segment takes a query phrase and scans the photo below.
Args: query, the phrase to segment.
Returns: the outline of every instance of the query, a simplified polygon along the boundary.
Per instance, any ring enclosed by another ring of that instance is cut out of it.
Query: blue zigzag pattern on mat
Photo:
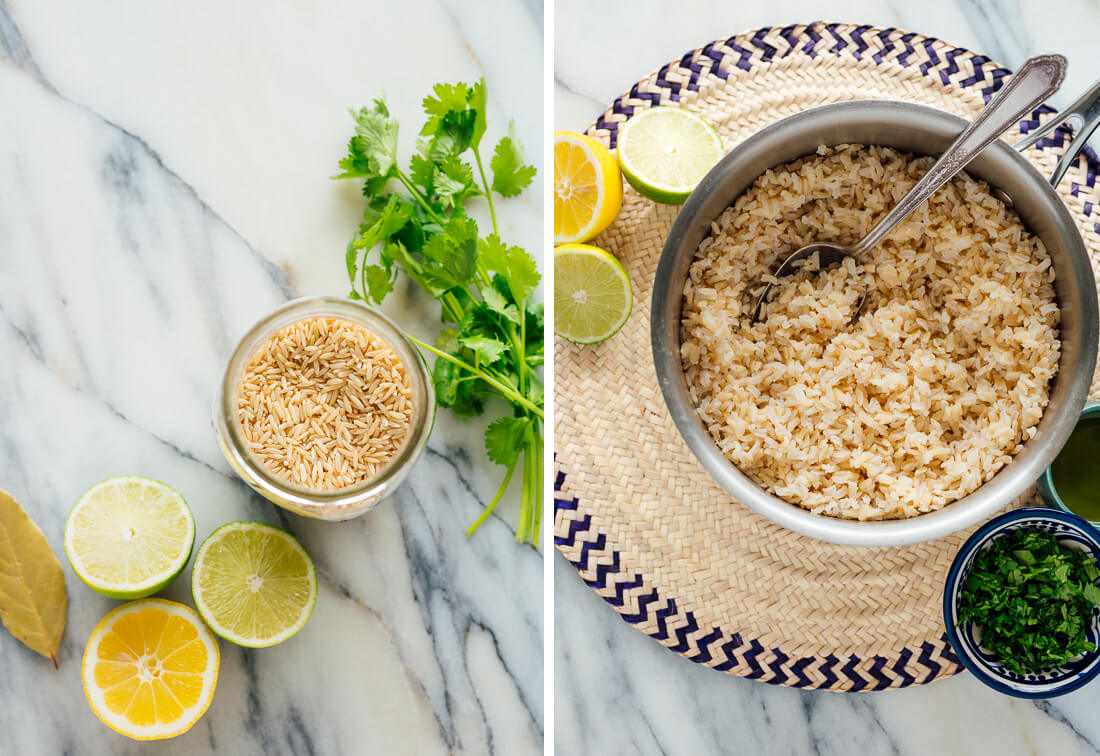
[[[722,66],[725,55],[716,48],[723,47],[739,57],[731,65],[749,72],[760,62],[768,63],[796,52],[815,58],[821,52],[838,56],[846,49],[853,46],[852,55],[857,60],[863,60],[864,53],[875,48],[872,58],[877,64],[886,61],[899,43],[905,48],[895,59],[903,68],[912,66],[909,58],[918,52],[911,42],[920,35],[907,33],[894,40],[898,30],[892,27],[881,31],[868,42],[865,35],[875,27],[863,24],[849,30],[838,29],[843,24],[814,22],[805,27],[790,25],[782,28],[764,27],[748,35],[739,35],[710,43],[699,50],[689,51],[675,64],[667,64],[657,72],[656,83],[671,102],[680,102],[683,86],[689,91],[698,91],[701,75],[711,74],[724,80],[729,76]],[[963,88],[983,84],[989,76],[993,81],[981,91],[986,102],[1001,87],[1004,77],[1011,73],[1007,68],[991,66],[989,58],[975,54],[965,48],[951,47],[941,54],[937,50],[947,44],[934,37],[924,37],[919,44],[928,58],[917,67],[923,75],[936,78],[945,86],[950,85],[953,77],[965,72],[958,59],[969,60],[974,74],[956,83]],[[1038,148],[1062,147],[1073,131],[1063,124],[1051,137],[1040,141]],[[596,120],[597,128],[608,132],[611,148],[616,146],[618,122],[608,121],[602,113]],[[636,84],[627,97],[657,105],[661,104],[662,92],[641,92]],[[1088,187],[1094,186],[1098,159],[1092,148],[1084,149],[1089,169]],[[1032,118],[1021,123],[1021,134],[1038,126],[1039,115],[1055,112],[1044,105],[1034,113]],[[623,102],[620,96],[612,106],[612,113],[630,118],[635,108]],[[686,86],[668,78],[673,65],[677,66],[681,73],[688,72]],[[765,39],[775,30],[787,44],[786,49],[780,50]],[[744,47],[739,41],[749,36]],[[801,27],[805,36],[800,37],[797,32]]]
[[[646,591],[643,575],[622,572],[619,551],[608,546],[606,534],[597,532],[593,540],[586,539],[593,531],[589,514],[569,522],[567,536],[555,536],[555,544],[571,550],[580,545],[579,556],[571,562],[588,585],[619,611],[623,621],[635,625],[653,623],[657,629],[649,634],[671,650],[699,663],[708,663],[717,658],[725,659],[715,669],[726,671],[743,664],[750,670],[744,677],[773,684],[807,688],[832,688],[843,679],[849,682],[851,691],[884,690],[901,681],[900,687],[933,680],[947,663],[959,669],[959,662],[946,643],[937,660],[935,647],[926,641],[921,647],[917,663],[928,672],[919,679],[907,671],[914,654],[912,649],[903,649],[893,666],[887,666],[887,657],[875,656],[867,677],[856,670],[865,660],[855,655],[839,658],[831,654],[823,659],[805,656],[793,659],[779,648],[767,649],[755,638],[746,645],[740,634],[727,635],[718,627],[702,628],[692,611],[680,611],[675,599],[663,600],[656,587]],[[555,508],[559,511],[578,511],[578,499],[561,495],[566,476],[560,469],[555,476]],[[820,685],[811,680],[805,672],[815,667],[824,678]],[[595,571],[594,577],[583,577]],[[613,589],[614,595],[604,594]]]

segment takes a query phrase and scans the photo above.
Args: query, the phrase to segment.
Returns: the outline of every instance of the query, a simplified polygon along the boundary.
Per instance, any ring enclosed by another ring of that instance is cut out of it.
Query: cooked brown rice
[[[246,367],[237,401],[238,416],[245,441],[255,457],[274,475],[293,484],[316,490],[333,490],[355,485],[373,478],[400,448],[408,432],[413,405],[411,389],[404,365],[388,344],[362,326],[342,319],[314,318],[293,323],[276,333],[260,348]]]
[[[973,491],[991,478],[1031,438],[1048,402],[1048,386],[1057,369],[1059,311],[1054,299],[1054,271],[1044,246],[984,184],[962,173],[921,207],[857,266],[853,260],[821,273],[800,272],[779,286],[763,323],[748,323],[754,296],[763,277],[794,250],[812,241],[856,242],[910,189],[932,162],[880,147],[841,146],[766,172],[714,222],[692,265],[684,291],[681,356],[691,396],[717,445],[739,469],[775,495],[817,513],[860,520],[909,517],[941,508]],[[862,286],[870,292],[868,306],[854,327],[847,325]]]

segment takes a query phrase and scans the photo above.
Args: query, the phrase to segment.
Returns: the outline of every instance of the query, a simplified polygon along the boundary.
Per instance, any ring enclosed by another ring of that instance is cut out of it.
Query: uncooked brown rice
[[[238,419],[246,442],[253,455],[274,475],[296,485],[315,490],[334,490],[356,485],[376,476],[401,446],[408,432],[413,406],[412,393],[404,365],[391,347],[363,326],[343,319],[313,318],[290,324],[269,338],[258,350],[245,369],[237,401]]]
[[[826,150],[765,173],[714,224],[692,264],[684,292],[681,356],[691,396],[718,447],[741,471],[778,496],[817,513],[852,519],[902,518],[936,510],[972,492],[991,478],[1035,434],[1059,360],[1058,309],[1054,299],[1054,271],[1044,246],[982,182],[960,173],[857,265],[854,260],[821,273],[801,272],[782,284],[763,323],[749,325],[752,298],[764,276],[795,249],[813,241],[855,242],[902,197],[932,163],[885,148],[850,145]],[[870,292],[869,306],[854,326],[846,324],[862,287]]]

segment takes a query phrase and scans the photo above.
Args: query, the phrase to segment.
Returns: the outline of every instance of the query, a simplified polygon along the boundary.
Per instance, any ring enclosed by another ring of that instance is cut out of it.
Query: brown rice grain
[[[342,319],[314,318],[286,326],[261,346],[245,369],[237,399],[237,418],[245,441],[253,456],[273,475],[295,485],[316,490],[334,490],[356,485],[375,477],[401,447],[408,433],[413,407],[410,381],[400,358],[385,342],[362,326]]]

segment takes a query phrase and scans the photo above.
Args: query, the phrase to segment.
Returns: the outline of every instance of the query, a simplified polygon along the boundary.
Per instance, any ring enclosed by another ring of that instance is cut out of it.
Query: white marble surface
[[[720,674],[676,656],[619,619],[614,610],[582,582],[561,555],[555,557],[555,750],[561,754],[805,754],[1074,754],[1100,751],[1100,683],[1052,701],[1026,702],[994,694],[965,673],[929,686],[881,693],[847,695],[780,688]],[[1066,104],[1100,76],[1100,3],[1094,0],[1045,3],[1022,0],[925,0],[915,3],[896,0],[772,0],[760,4],[705,0],[671,5],[653,0],[592,3],[587,0],[557,0],[555,12],[555,129],[581,130],[634,82],[665,63],[712,40],[757,27],[818,20],[891,25],[943,38],[1016,68],[1031,53],[1059,51],[1070,59],[1067,83],[1054,104]]]
[[[0,754],[328,754],[539,753],[543,739],[542,558],[534,549],[513,543],[514,511],[494,518],[468,543],[463,532],[493,493],[502,470],[484,458],[481,424],[462,425],[441,411],[428,451],[407,485],[374,512],[348,523],[322,523],[289,516],[257,497],[233,476],[219,453],[209,421],[216,381],[237,338],[251,322],[293,295],[347,293],[343,251],[362,209],[357,185],[330,180],[352,129],[346,108],[368,103],[383,87],[403,126],[402,151],[411,153],[422,98],[434,82],[488,78],[490,138],[502,134],[512,116],[530,157],[542,168],[542,8],[538,0],[498,0],[470,6],[457,0],[297,3],[201,0],[185,3],[0,0],[0,485],[21,499],[60,553],[64,518],[83,488],[111,474],[140,473],[171,482],[193,505],[200,540],[225,521],[256,518],[296,532],[315,559],[322,578],[315,613],[303,632],[279,647],[251,652],[223,643],[221,678],[211,709],[192,731],[169,744],[135,744],[111,732],[92,715],[81,691],[80,656],[94,624],[117,603],[94,594],[66,570],[71,603],[58,671],[0,630]],[[506,239],[539,250],[543,191],[538,181],[523,197],[498,205]],[[385,308],[413,332],[431,340],[439,312],[430,298],[405,295]],[[165,594],[189,604],[189,570]]]

